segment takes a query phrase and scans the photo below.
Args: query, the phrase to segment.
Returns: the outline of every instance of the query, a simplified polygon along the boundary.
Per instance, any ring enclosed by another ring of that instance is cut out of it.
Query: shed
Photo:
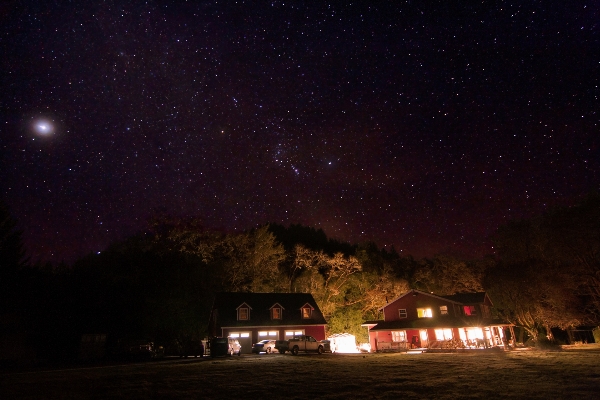
[[[339,334],[333,334],[327,338],[330,342],[331,350],[332,352],[345,353],[359,353],[356,342],[356,339],[354,335],[347,333],[343,333]]]

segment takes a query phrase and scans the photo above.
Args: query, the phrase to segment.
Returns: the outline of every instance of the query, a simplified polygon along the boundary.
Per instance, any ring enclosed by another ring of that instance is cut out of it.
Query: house
[[[447,296],[441,296],[417,290],[410,290],[379,309],[383,312],[383,321],[367,321],[362,325],[368,327],[370,344],[373,351],[397,350],[406,350],[416,348],[480,348],[503,347],[509,344],[509,332],[511,338],[515,338],[512,324],[493,318],[491,312],[492,303],[486,292],[464,293]]]
[[[218,336],[237,338],[242,346],[242,353],[251,353],[252,344],[265,339],[281,340],[290,338],[295,335],[310,335],[319,340],[325,339],[325,330],[326,322],[316,302],[311,294],[305,293],[246,293],[222,292],[216,294],[209,321],[209,334],[214,337]]]

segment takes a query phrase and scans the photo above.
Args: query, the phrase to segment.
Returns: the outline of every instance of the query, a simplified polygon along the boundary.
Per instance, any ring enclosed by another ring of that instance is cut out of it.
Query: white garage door
[[[258,339],[259,341],[268,339],[269,340],[277,340],[279,339],[279,335],[278,331],[258,331]]]
[[[251,354],[252,344],[251,332],[231,332],[229,336],[230,337],[238,340],[241,346],[242,352],[242,354]]]

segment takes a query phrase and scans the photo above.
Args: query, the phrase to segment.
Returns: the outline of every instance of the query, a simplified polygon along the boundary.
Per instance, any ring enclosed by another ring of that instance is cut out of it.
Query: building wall
[[[323,326],[309,326],[305,327],[305,334],[308,335],[312,336],[317,340],[324,340],[325,338],[325,327]]]
[[[400,320],[399,309],[407,309],[407,316],[406,320],[413,320],[418,319],[417,308],[431,308],[432,310],[433,318],[443,317],[440,313],[440,306],[447,306],[449,316],[455,315],[455,308],[452,302],[442,299],[415,292],[416,293],[411,293],[385,306],[383,310],[385,321],[391,321]]]

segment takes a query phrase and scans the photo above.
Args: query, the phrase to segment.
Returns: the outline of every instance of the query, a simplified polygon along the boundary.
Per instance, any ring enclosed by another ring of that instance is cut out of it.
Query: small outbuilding
[[[333,334],[326,339],[330,341],[330,348],[333,353],[359,353],[357,346],[356,339],[354,335],[347,333],[342,333],[340,334]]]

